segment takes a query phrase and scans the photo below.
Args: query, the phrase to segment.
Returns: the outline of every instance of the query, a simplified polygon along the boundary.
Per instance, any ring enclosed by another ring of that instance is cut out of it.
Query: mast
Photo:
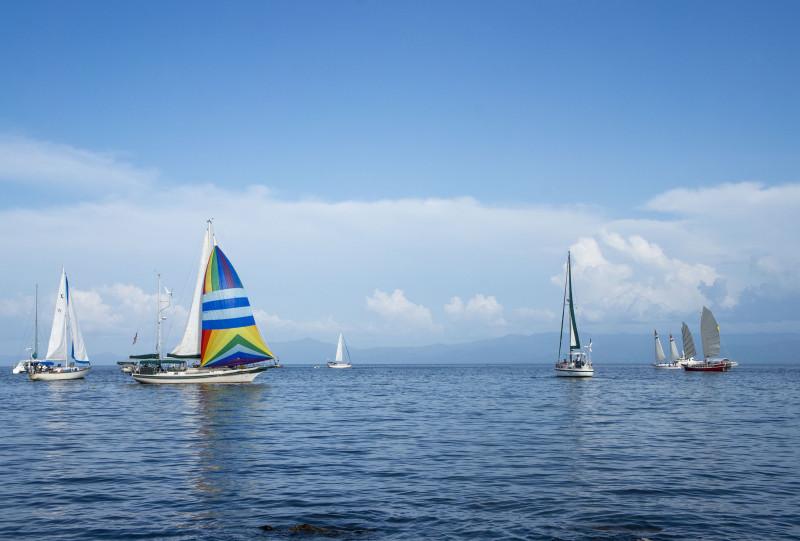
[[[162,322],[166,320],[166,316],[162,316],[162,312],[171,306],[171,300],[162,301],[160,292],[162,287],[161,278],[161,274],[158,272],[157,308],[157,321],[158,333],[157,354],[159,360],[163,358],[162,351],[163,342],[162,337]],[[165,290],[170,298],[173,294],[165,288]],[[166,306],[162,306],[164,302],[166,302]]]
[[[67,336],[69,313],[69,304],[70,306],[68,279],[64,273],[65,293],[65,315],[63,319],[63,325],[64,363],[64,367],[66,368],[68,364],[67,343]],[[62,268],[62,272],[66,273],[65,272]]]
[[[174,358],[183,358],[200,359],[201,353],[202,300],[203,288],[206,270],[213,247],[217,245],[212,221],[208,219],[206,231],[201,248],[200,264],[198,268],[192,300],[186,325],[181,341],[178,345],[168,356]]]
[[[34,360],[38,358],[38,284],[37,282],[35,292],[35,315],[34,338],[34,350],[31,357]]]
[[[161,304],[161,296],[160,292],[161,286],[161,275],[162,274],[158,273],[157,278],[158,283],[157,290],[157,327],[158,331],[157,346],[157,354],[159,361],[162,357],[162,327]]]
[[[568,283],[570,270],[569,266],[570,254],[568,250],[567,276],[566,274],[565,279],[565,287],[563,300],[562,305],[562,318],[560,330],[559,350],[558,353],[557,362],[560,362],[561,358],[561,352],[563,340],[563,333],[564,319],[566,310],[567,290]]]

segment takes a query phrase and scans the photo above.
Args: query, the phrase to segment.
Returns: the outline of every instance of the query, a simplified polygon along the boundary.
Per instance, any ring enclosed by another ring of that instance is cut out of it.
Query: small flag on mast
[[[135,335],[133,340],[132,345],[136,345],[135,344],[137,340],[138,334],[138,330]]]

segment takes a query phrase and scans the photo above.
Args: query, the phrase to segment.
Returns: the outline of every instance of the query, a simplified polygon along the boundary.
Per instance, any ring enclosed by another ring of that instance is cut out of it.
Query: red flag
[[[137,331],[134,337],[132,345],[136,343],[138,335],[138,331]]]

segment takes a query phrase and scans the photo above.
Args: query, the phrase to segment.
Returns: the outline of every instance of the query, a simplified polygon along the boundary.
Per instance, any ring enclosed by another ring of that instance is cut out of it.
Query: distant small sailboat
[[[153,359],[141,359],[131,373],[133,379],[140,383],[243,383],[250,382],[267,369],[276,367],[275,359],[260,334],[255,322],[250,304],[238,275],[228,259],[215,242],[210,220],[203,242],[203,249],[188,320],[181,342],[165,359],[159,354]],[[199,360],[199,364],[189,367],[184,366],[190,360]]]
[[[728,371],[734,366],[738,364],[731,362],[728,358],[719,357],[720,351],[720,340],[719,327],[713,315],[709,309],[704,306],[701,317],[701,338],[703,347],[704,359],[703,363],[683,366],[685,371],[721,372]]]
[[[43,361],[34,360],[28,364],[27,373],[30,379],[36,381],[55,381],[81,379],[85,377],[91,368],[89,359],[78,323],[66,273],[62,267],[62,272],[48,347],[47,353]],[[68,336],[70,344],[68,349]]]
[[[28,359],[21,359],[12,370],[12,374],[26,374],[31,363],[36,361],[38,357],[38,285],[37,283],[36,288],[34,308],[35,308],[34,323],[34,341],[33,348],[27,348],[31,352]]]
[[[671,334],[670,335],[670,360],[667,362],[657,331],[654,331],[655,335],[655,362],[652,363],[652,366],[657,369],[681,369],[682,365],[678,361],[679,356],[678,354],[677,347]]]
[[[582,350],[574,310],[571,275],[571,256],[568,251],[564,299],[562,310],[562,322],[558,356],[555,366],[556,377],[592,377],[594,372],[590,356],[591,352],[591,340],[588,347]],[[564,327],[565,315],[569,329],[569,354],[561,361],[561,352],[564,336]]]
[[[337,348],[335,359],[334,361],[328,361],[326,365],[330,368],[351,368],[351,361],[349,351],[346,346],[343,336],[343,332],[340,332]],[[344,360],[344,354],[346,350],[348,359],[346,363]]]

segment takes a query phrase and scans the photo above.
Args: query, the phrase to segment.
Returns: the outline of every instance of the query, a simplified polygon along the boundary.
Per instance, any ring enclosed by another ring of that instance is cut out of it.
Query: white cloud
[[[445,312],[456,319],[476,320],[490,325],[501,326],[506,325],[506,321],[502,318],[503,308],[494,296],[487,297],[482,294],[477,294],[465,304],[459,296],[453,297],[449,303],[444,306]]]
[[[0,182],[34,183],[44,187],[60,185],[71,189],[103,194],[112,193],[125,194],[153,183],[159,176],[157,170],[138,168],[129,163],[121,162],[117,156],[77,149],[68,145],[32,140],[20,137],[0,136]]]
[[[694,190],[671,190],[645,203],[648,219],[609,218],[604,209],[585,206],[512,205],[491,207],[473,198],[356,201],[284,200],[262,185],[232,191],[213,185],[164,186],[159,190],[136,190],[157,178],[156,172],[118,161],[115,157],[52,144],[4,138],[0,144],[0,181],[32,181],[44,186],[75,181],[90,193],[95,186],[101,195],[93,200],[43,209],[15,200],[17,208],[0,210],[0,229],[10,232],[3,247],[17,261],[36,261],[36,265],[8,265],[0,292],[1,328],[11,329],[12,314],[29,313],[25,305],[34,283],[55,285],[60,266],[66,265],[73,283],[85,294],[77,312],[91,348],[92,333],[119,333],[129,345],[130,328],[150,324],[154,305],[153,270],[157,270],[175,290],[191,288],[197,271],[200,242],[206,219],[214,217],[217,237],[242,278],[266,338],[273,342],[305,337],[327,340],[341,328],[352,330],[354,341],[378,345],[398,342],[422,344],[436,340],[465,341],[505,332],[551,331],[553,318],[559,319],[566,248],[572,249],[577,303],[585,321],[606,332],[624,332],[628,325],[648,324],[655,318],[695,312],[710,296],[731,308],[745,291],[750,299],[768,290],[775,295],[799,290],[800,254],[792,225],[800,208],[800,184],[772,187],[749,183]],[[178,290],[168,313],[169,325],[182,328],[188,303]],[[119,178],[119,193],[136,192],[136,198],[107,198],[108,190],[100,188],[108,178]],[[457,292],[492,291],[466,299]],[[380,289],[386,283],[399,286],[392,294]],[[54,164],[62,164],[66,173],[60,177]],[[413,303],[403,291],[414,291]]]
[[[573,280],[578,310],[590,321],[602,321],[610,312],[629,320],[655,318],[670,314],[691,312],[710,301],[703,293],[703,288],[710,288],[721,276],[713,267],[699,263],[691,265],[676,258],[668,258],[660,246],[637,235],[632,235],[626,239],[616,233],[603,230],[597,235],[606,249],[602,248],[597,239],[588,237],[582,238],[571,247],[573,254]],[[563,286],[564,275],[551,277],[552,282]],[[729,297],[724,300],[729,306],[734,300]]]
[[[673,213],[686,216],[727,216],[738,221],[748,222],[753,218],[760,217],[766,211],[782,213],[795,211],[800,203],[800,184],[790,184],[768,187],[759,182],[743,182],[741,183],[726,183],[711,187],[691,189],[687,188],[677,188],[658,195],[645,204],[645,208],[656,211]]]
[[[406,298],[403,291],[396,288],[391,295],[376,288],[373,295],[366,298],[366,307],[380,316],[390,324],[399,327],[400,331],[408,333],[419,329],[427,332],[440,330],[440,326],[435,324],[429,309],[421,305],[414,304]]]
[[[276,315],[270,314],[262,310],[254,310],[254,316],[264,339],[268,341],[283,341],[300,339],[312,336],[322,337],[326,335],[330,338],[341,330],[342,326],[331,316],[319,320],[311,321],[294,321],[290,319],[282,319]]]

